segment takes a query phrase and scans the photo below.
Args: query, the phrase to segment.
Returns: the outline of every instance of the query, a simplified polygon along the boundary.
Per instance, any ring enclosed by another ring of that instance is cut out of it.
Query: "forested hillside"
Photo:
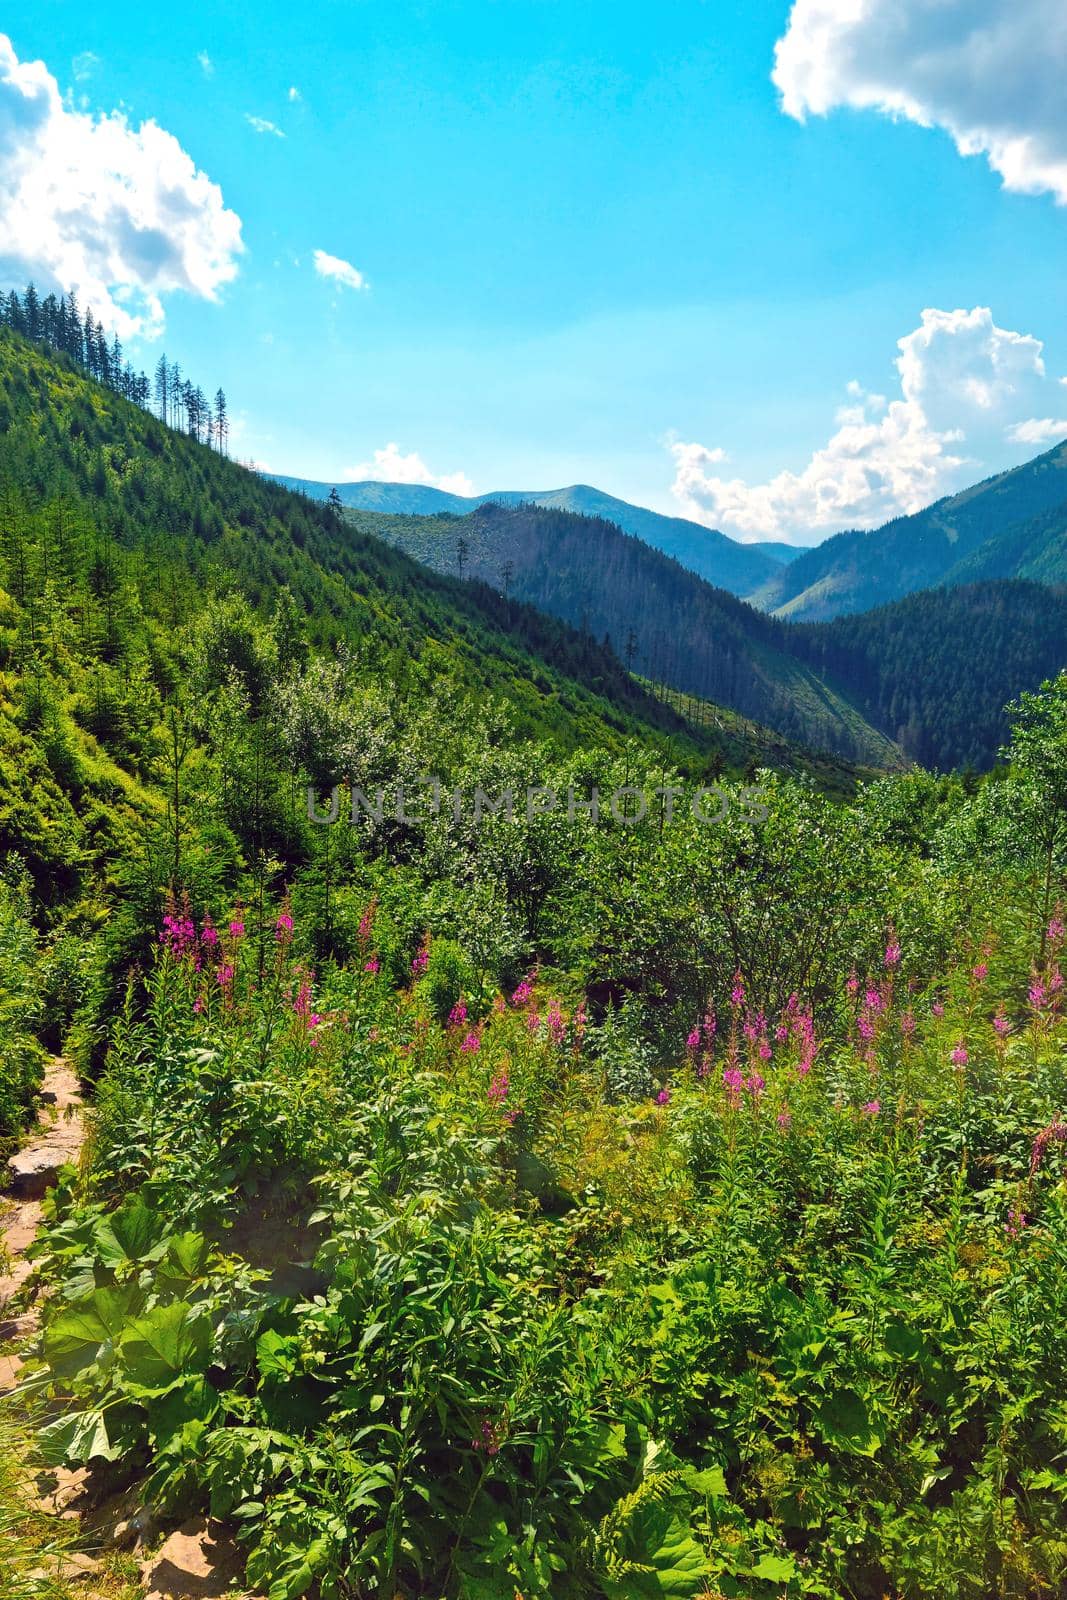
[[[942,769],[965,765],[990,768],[1008,732],[1003,706],[1020,690],[1035,687],[1067,662],[1067,595],[1064,590],[1011,582],[919,594],[874,612],[818,625],[786,625],[725,594],[609,524],[531,508],[485,508],[464,520],[348,515],[357,527],[377,532],[441,571],[467,572],[611,640],[634,670],[672,690],[709,699],[788,733],[796,740],[885,764],[889,740],[909,759]]]
[[[1031,461],[870,532],[843,532],[801,556],[749,596],[757,606],[793,620],[818,620],[865,610],[927,587],[992,578],[1023,577],[1049,582],[1067,582],[1067,563],[1063,558],[1063,538],[1067,525],[1067,444],[1061,444]]]
[[[424,484],[365,482],[343,482],[337,485],[271,474],[284,485],[321,501],[336,493],[344,505],[353,509],[406,516],[467,515],[487,503],[510,506],[529,504],[603,519],[670,556],[714,585],[743,596],[771,579],[780,564],[793,559],[798,552],[792,547],[776,543],[741,544],[718,531],[679,517],[671,517],[629,503],[590,486],[581,484],[550,491],[503,490],[475,496],[462,496]]]
[[[566,620],[583,632],[607,639],[627,666],[648,679],[722,705],[768,725],[809,748],[830,751],[843,758],[881,766],[900,764],[900,753],[862,718],[842,684],[822,678],[782,648],[785,633],[781,626],[605,520],[531,506],[504,507],[489,503],[465,519],[375,517],[372,513],[347,512],[350,525],[393,542],[437,570],[469,575]]]

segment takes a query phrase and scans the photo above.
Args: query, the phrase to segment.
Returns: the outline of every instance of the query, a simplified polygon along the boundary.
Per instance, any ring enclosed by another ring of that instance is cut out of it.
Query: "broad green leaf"
[[[37,1448],[46,1465],[85,1464],[92,1460],[114,1461],[124,1452],[124,1444],[113,1445],[109,1438],[103,1411],[95,1409],[71,1413],[40,1429],[36,1437]]]
[[[122,1207],[98,1225],[96,1232],[96,1243],[101,1260],[108,1266],[117,1267],[126,1263],[143,1261],[160,1252],[159,1242],[165,1227],[165,1220],[138,1197],[125,1201]]]
[[[774,1583],[786,1583],[793,1579],[796,1574],[796,1565],[792,1557],[765,1554],[753,1568],[749,1569],[747,1575],[755,1578]]]
[[[835,1448],[859,1455],[873,1455],[880,1447],[883,1441],[872,1421],[863,1398],[853,1389],[844,1389],[826,1399],[815,1414],[815,1425],[824,1440]]]
[[[209,1364],[210,1348],[210,1332],[203,1318],[194,1314],[189,1307],[176,1302],[158,1307],[141,1316],[133,1318],[120,1343],[120,1354],[123,1366],[131,1383],[150,1389],[164,1388],[184,1373],[204,1372]]]
[[[139,1290],[131,1286],[96,1289],[85,1299],[71,1304],[45,1330],[42,1345],[44,1357],[57,1376],[69,1380],[93,1366],[109,1367],[114,1359],[115,1345],[133,1306],[140,1301]]]

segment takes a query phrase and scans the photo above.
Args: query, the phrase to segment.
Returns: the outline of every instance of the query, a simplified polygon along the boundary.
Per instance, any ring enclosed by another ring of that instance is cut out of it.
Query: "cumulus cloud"
[[[385,447],[374,452],[373,459],[346,470],[343,476],[345,481],[372,481],[429,485],[460,496],[474,495],[473,485],[464,472],[437,475],[433,474],[419,455],[414,451],[404,455],[396,442],[389,442]]]
[[[250,113],[245,113],[245,120],[257,134],[267,134],[282,138],[286,137],[282,130],[269,120]]]
[[[8,38],[0,33],[0,278],[15,283],[36,276],[39,285],[75,291],[103,322],[123,335],[157,335],[163,323],[162,296],[177,289],[213,300],[222,284],[235,277],[241,245],[241,220],[224,205],[221,189],[200,170],[174,137],[150,120],[135,128],[118,112],[97,116],[65,107],[55,79],[42,62],[20,62]]]
[[[207,51],[206,50],[198,52],[197,59],[205,75],[209,77],[213,76],[215,69],[214,65]]]
[[[300,91],[296,86],[291,86],[288,90],[288,100],[292,103],[299,102],[302,98]]]
[[[787,470],[757,485],[715,471],[726,458],[721,449],[677,441],[670,445],[677,471],[672,491],[690,517],[744,539],[778,538],[800,543],[842,529],[875,527],[897,515],[915,511],[971,481],[1024,459],[1027,452],[1067,436],[1067,419],[1054,420],[1050,406],[1063,403],[1058,380],[1047,374],[1039,339],[996,326],[989,309],[923,311],[920,326],[898,341],[899,398],[865,392],[855,380],[847,386],[848,403],[837,412],[835,431],[798,474]]]
[[[776,46],[773,79],[781,93],[783,111],[799,120],[843,106],[875,110],[928,127],[941,126],[951,135],[962,155],[984,154],[1008,189],[1024,193],[1050,192],[1060,204],[1067,204],[1067,100],[1062,89],[1067,73],[1067,8],[1058,0],[908,0],[795,0],[785,33]]]
[[[72,65],[72,70],[75,80],[80,83],[89,79],[93,74],[100,63],[100,59],[93,51],[84,51],[73,58]]]
[[[319,249],[315,249],[313,255],[315,273],[325,278],[333,280],[343,286],[357,290],[367,288],[367,281],[363,274],[349,262]]]

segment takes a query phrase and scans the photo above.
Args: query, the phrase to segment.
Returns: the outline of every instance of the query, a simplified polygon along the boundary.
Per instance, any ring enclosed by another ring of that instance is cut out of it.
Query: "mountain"
[[[683,518],[664,515],[629,503],[584,484],[551,491],[499,491],[466,498],[425,485],[394,484],[369,481],[336,485],[343,505],[357,509],[405,515],[465,515],[490,502],[510,506],[529,504],[605,519],[670,556],[715,585],[740,596],[772,580],[781,566],[798,556],[797,548],[779,543],[741,544],[716,531]],[[318,500],[325,500],[333,488],[331,484],[275,475],[275,481]]]
[[[869,726],[840,683],[821,676],[782,647],[789,631],[724,590],[715,588],[674,560],[605,520],[527,504],[504,506],[489,501],[464,518],[406,518],[355,511],[346,513],[353,528],[389,540],[441,573],[460,571],[562,618],[589,635],[610,640],[616,652],[641,676],[724,706],[775,729],[812,750],[827,750],[844,759],[882,766],[900,765],[900,755],[890,740]]]
[[[853,760],[886,765],[903,757],[941,768],[993,765],[1007,732],[1003,706],[1022,689],[1034,688],[1067,662],[1067,601],[1064,590],[1018,581],[996,581],[916,594],[876,611],[821,624],[786,623],[712,587],[671,559],[607,522],[541,508],[486,505],[463,519],[407,518],[349,511],[354,526],[390,540],[439,571],[463,571],[565,619],[597,637],[607,635],[634,671],[685,696],[706,699],[775,728],[797,742]]]
[[[877,530],[844,532],[801,554],[786,567],[781,567],[748,596],[754,604],[779,616],[799,620],[816,620],[869,609],[924,588],[992,578],[1027,578],[1047,582],[1067,581],[1067,442],[1029,462],[941,500],[914,515],[896,518]]]
[[[846,763],[817,761],[775,734],[706,708],[691,716],[641,683],[603,642],[492,587],[435,574],[392,545],[225,458],[84,374],[75,362],[0,327],[0,858],[11,852],[25,863],[39,891],[57,904],[76,896],[83,881],[158,832],[170,804],[159,783],[168,758],[160,729],[173,708],[192,716],[203,691],[190,659],[256,702],[269,659],[281,681],[311,652],[344,666],[347,694],[369,717],[359,750],[370,771],[382,752],[429,742],[425,760],[446,773],[456,740],[484,737],[509,747],[607,759],[639,746],[650,763],[666,763],[692,777],[759,764],[811,775],[820,786],[841,794],[855,787],[855,772]],[[213,731],[224,764],[245,739],[256,745],[233,759],[224,824],[212,822],[211,860],[293,850],[293,841],[252,822],[262,803],[263,733],[243,715]],[[307,712],[311,734],[328,733],[337,713],[323,706]],[[856,744],[889,765],[897,753],[873,736]],[[202,756],[193,761],[193,807]],[[278,783],[291,792],[292,771]]]

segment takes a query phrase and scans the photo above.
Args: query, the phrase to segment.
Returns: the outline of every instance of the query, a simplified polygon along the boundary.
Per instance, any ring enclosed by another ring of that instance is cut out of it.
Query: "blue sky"
[[[395,442],[407,472],[486,489],[589,482],[645,505],[701,517],[739,536],[814,540],[838,526],[869,522],[1037,452],[1067,413],[1067,283],[1062,272],[1067,223],[1056,168],[1012,193],[986,153],[962,157],[954,84],[917,82],[915,41],[897,41],[896,84],[920,98],[931,128],[869,108],[853,58],[816,62],[829,115],[786,115],[772,74],[776,44],[791,28],[789,5],[765,0],[735,6],[680,0],[659,8],[598,0],[382,0],[312,5],[73,6],[37,0],[5,21],[19,63],[42,59],[69,108],[92,118],[122,110],[132,131],[153,118],[220,190],[244,241],[227,282],[159,292],[165,330],[137,351],[146,366],[164,349],[208,387],[223,383],[240,426],[234,450],[279,472],[341,480]],[[1007,345],[1025,367],[995,428],[954,424],[943,375],[997,357],[999,332],[1030,337]],[[917,436],[909,414],[889,428],[890,403],[917,404],[894,364],[928,307],[947,313],[989,307],[991,321],[932,325],[921,339],[919,388],[939,384],[939,409]],[[803,477],[842,426],[876,431],[859,446],[861,489],[834,477],[843,446]],[[8,276],[49,270],[27,222],[24,237],[0,251]],[[315,272],[315,250],[351,263],[367,284],[357,289]],[[811,81],[813,48],[794,17],[794,83]]]

